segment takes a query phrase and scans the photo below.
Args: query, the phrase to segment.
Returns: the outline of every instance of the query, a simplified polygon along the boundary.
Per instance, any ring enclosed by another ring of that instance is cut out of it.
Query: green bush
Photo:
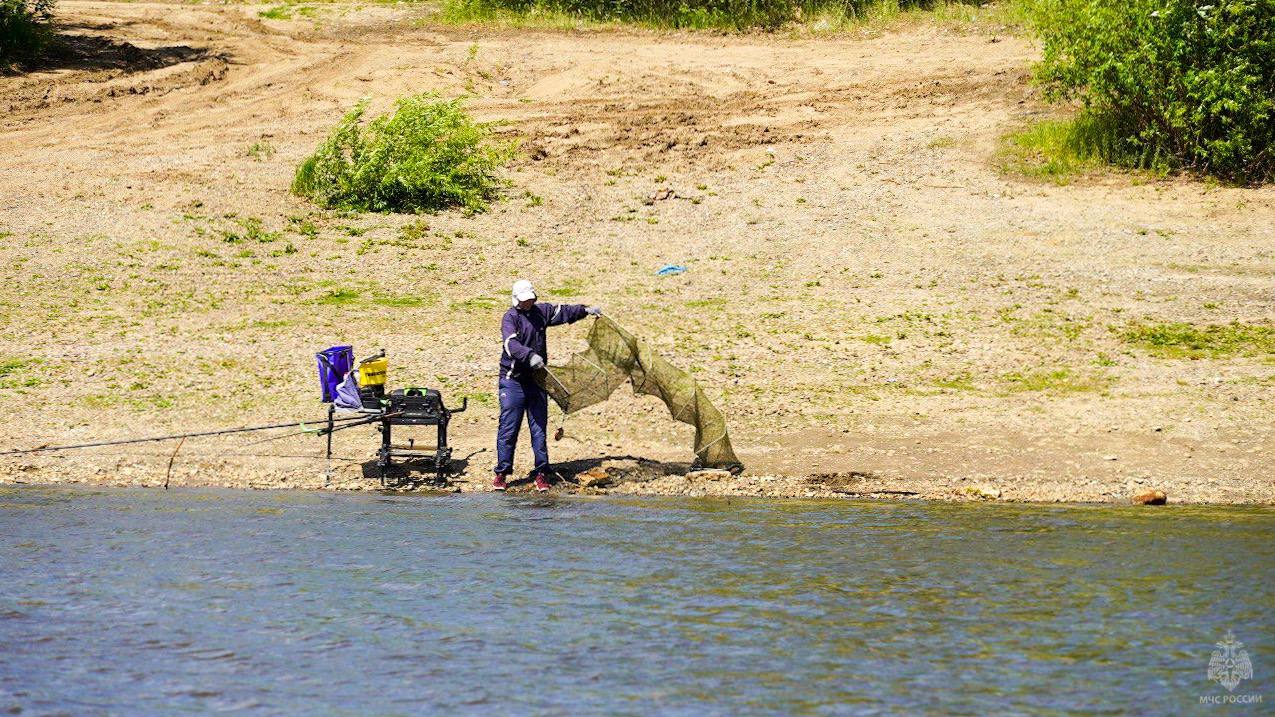
[[[431,212],[458,206],[470,212],[482,211],[503,185],[499,170],[513,155],[513,145],[490,141],[490,124],[476,122],[461,108],[462,99],[443,100],[431,93],[400,99],[394,111],[362,124],[366,100],[347,113],[325,142],[298,167],[291,190],[325,207],[364,211]]]
[[[667,28],[773,29],[804,18],[823,16],[850,18],[889,7],[897,9],[929,8],[949,4],[954,0],[557,0],[445,0],[444,16],[455,21],[480,20],[506,16],[520,17],[560,15],[601,22],[629,22]],[[968,0],[968,4],[979,4],[974,0]]]
[[[51,23],[54,0],[0,0],[0,64],[7,65],[14,63],[30,62],[51,41],[53,34]]]
[[[1103,129],[1103,137],[1090,139],[1106,161],[1143,168],[1189,168],[1236,181],[1271,181],[1275,173],[1275,0],[1029,0],[1029,13],[1043,46],[1043,59],[1036,68],[1036,76],[1051,100],[1080,100],[1087,124]]]

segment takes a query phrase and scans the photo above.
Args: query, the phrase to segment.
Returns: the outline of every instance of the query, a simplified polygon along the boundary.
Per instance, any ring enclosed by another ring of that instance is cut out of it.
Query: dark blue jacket
[[[500,361],[500,378],[529,379],[533,375],[528,362],[531,355],[538,354],[548,362],[546,329],[550,326],[576,322],[587,316],[586,305],[556,305],[548,303],[537,303],[525,312],[512,306],[503,316],[501,334],[503,349]]]

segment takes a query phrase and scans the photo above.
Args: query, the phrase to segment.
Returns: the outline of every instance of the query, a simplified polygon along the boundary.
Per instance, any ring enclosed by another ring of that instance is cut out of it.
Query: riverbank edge
[[[1005,489],[989,483],[954,486],[923,480],[898,481],[908,487],[901,487],[894,481],[881,481],[844,487],[828,485],[824,476],[739,476],[724,480],[681,475],[670,475],[649,480],[624,482],[602,487],[585,487],[571,481],[557,480],[545,495],[722,498],[911,501],[954,503],[992,502],[1030,504],[1139,505],[1135,497],[1159,489],[1153,488],[1131,492],[1105,491],[1097,495],[1091,490],[1064,490],[1052,485],[1016,486]],[[486,481],[455,479],[442,487],[425,481],[384,487],[375,479],[318,476],[311,480],[248,478],[211,479],[154,475],[107,475],[90,478],[80,477],[50,478],[44,475],[0,473],[0,485],[47,487],[66,485],[109,488],[213,488],[250,491],[275,490],[300,490],[331,493],[372,492],[401,495],[429,495],[494,492]],[[1228,505],[1258,507],[1275,507],[1275,496],[1177,495],[1165,489],[1166,505]],[[529,480],[511,482],[507,495],[536,494]]]

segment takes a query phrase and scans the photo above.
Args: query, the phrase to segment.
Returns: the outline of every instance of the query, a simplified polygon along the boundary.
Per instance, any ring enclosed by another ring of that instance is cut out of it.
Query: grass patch
[[[311,238],[318,235],[318,228],[314,223],[310,216],[292,215],[287,217],[288,230],[304,235]]]
[[[399,239],[406,244],[414,246],[421,242],[429,236],[430,227],[429,223],[423,220],[417,220],[409,224],[402,226],[399,231]]]
[[[530,28],[568,30],[619,24],[614,21],[609,22],[604,20],[591,18],[585,15],[554,7],[548,4],[529,4],[524,7],[502,7],[500,2],[486,2],[471,0],[444,0],[439,19],[449,24],[472,24],[479,23],[514,28]]]
[[[514,145],[490,140],[491,124],[475,122],[463,109],[461,99],[441,100],[436,94],[428,93],[400,99],[393,112],[362,123],[368,101],[361,101],[340,122],[325,142],[298,167],[292,186],[293,193],[304,196],[325,207],[355,211],[401,212],[434,212],[458,206],[468,212],[481,212],[505,184],[499,171],[514,155]]]
[[[177,405],[175,399],[169,395],[155,394],[137,396],[125,395],[119,392],[86,395],[80,400],[86,408],[101,410],[120,408],[125,408],[134,412],[142,413],[157,409],[172,409]]]
[[[1113,156],[1116,144],[1115,136],[1102,128],[1100,123],[1083,115],[1077,118],[1043,120],[1026,128],[1008,135],[1002,141],[997,163],[1003,172],[1063,184],[1067,183],[1077,176],[1093,172],[1101,168],[1107,158]]]
[[[489,297],[475,297],[458,302],[451,302],[450,309],[456,311],[488,311],[494,308],[497,304],[496,299]]]
[[[330,290],[316,299],[315,302],[322,305],[347,305],[356,303],[361,299],[361,294],[358,290],[346,288],[339,288]]]
[[[579,296],[582,292],[581,281],[572,279],[567,281],[561,286],[549,289],[546,293],[554,297],[567,298]]]
[[[1003,3],[983,7],[979,2],[952,0],[766,0],[637,0],[629,2],[612,2],[608,0],[445,0],[440,18],[445,22],[498,24],[503,26],[566,29],[596,28],[620,25],[636,25],[659,29],[723,30],[727,31],[797,29],[815,33],[831,32],[894,21],[905,16],[922,13],[931,14],[941,21],[958,24],[979,22],[984,16],[1008,19],[1011,14],[1018,18],[1017,3]]]
[[[496,405],[495,399],[492,393],[488,392],[467,393],[467,396],[471,401],[483,406],[489,406]]]
[[[1002,314],[1002,320],[1012,324],[1011,334],[1024,337],[1061,339],[1070,342],[1076,341],[1090,325],[1090,320],[1065,315],[1050,309],[1046,309],[1028,318],[1020,319],[1006,314]]]
[[[246,241],[261,243],[271,243],[281,238],[283,232],[266,230],[261,219],[254,217],[243,218],[235,217],[230,220],[236,226],[221,229],[222,240],[227,243],[237,244]]]
[[[40,378],[31,374],[28,370],[40,362],[34,359],[0,358],[0,389],[10,389],[36,387],[42,383]]]
[[[1003,375],[1001,379],[1007,393],[1036,392],[1061,393],[1074,393],[1106,390],[1113,379],[1101,376],[1076,376],[1068,368],[1049,370],[1039,370],[1028,372],[1015,372]]]
[[[1176,322],[1147,325],[1134,325],[1123,331],[1120,336],[1125,342],[1140,346],[1161,357],[1197,359],[1202,358],[1222,358],[1234,356],[1275,356],[1275,326],[1234,322],[1229,324],[1199,325]]]
[[[285,20],[292,18],[292,6],[283,4],[258,12],[259,17],[266,19]]]
[[[249,146],[246,151],[246,155],[258,161],[264,161],[272,157],[276,151],[271,143],[263,141],[258,141]]]
[[[25,359],[0,359],[0,379],[5,378],[28,365],[29,361]]]
[[[254,320],[247,324],[253,328],[264,329],[275,329],[293,326],[296,322],[289,320]]]
[[[971,377],[965,374],[936,379],[932,381],[932,385],[938,388],[959,391],[977,391],[978,387],[974,383]]]
[[[414,295],[381,295],[372,299],[371,303],[376,305],[394,308],[407,308],[423,306],[432,303],[432,298]]]

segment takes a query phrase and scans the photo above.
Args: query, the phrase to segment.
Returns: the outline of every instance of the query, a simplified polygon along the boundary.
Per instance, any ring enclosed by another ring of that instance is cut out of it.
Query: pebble
[[[598,466],[579,473],[576,476],[577,481],[581,487],[587,488],[604,486],[613,482],[613,478],[606,469],[601,466]]]

